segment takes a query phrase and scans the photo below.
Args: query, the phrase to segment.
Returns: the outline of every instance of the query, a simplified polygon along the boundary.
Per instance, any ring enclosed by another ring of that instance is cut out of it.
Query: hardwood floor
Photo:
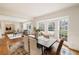
[[[15,40],[11,40],[6,36],[4,35],[2,39],[0,40],[2,41],[0,45],[0,55],[8,55],[10,53],[9,46],[10,45],[14,45],[16,42],[21,41],[23,41],[21,39],[23,38],[19,38]]]
[[[4,36],[2,40],[1,38],[0,45],[0,55],[10,55],[11,50],[10,52],[9,47],[9,45],[14,45],[18,42],[22,42],[22,39],[24,38],[19,38],[15,40],[11,40],[5,36]],[[29,38],[30,42],[30,55],[41,55],[42,51],[41,53],[41,49],[37,48],[36,40],[33,38]],[[69,49],[67,50],[73,53],[73,55],[79,55],[79,51],[75,51],[66,47],[67,46],[63,46],[64,49]],[[25,48],[26,49],[24,50],[29,51],[28,48],[28,38],[25,37],[24,39],[26,40],[24,40],[25,44],[24,42]],[[18,49],[17,48],[17,50],[18,50]],[[20,50],[20,52],[21,52],[21,51]],[[50,54],[49,53],[49,55],[50,55]]]
[[[28,52],[29,51],[28,48],[29,50],[28,45],[28,39],[27,37],[15,39],[14,40],[10,40],[7,36],[4,35],[3,40],[2,38],[2,43],[0,45],[0,55],[8,55],[12,54],[9,48],[9,45],[14,45],[18,42],[22,42],[23,40],[24,39],[25,39],[24,41],[25,43],[23,44],[26,44],[24,45],[28,47],[24,47],[26,48],[24,49]],[[36,40],[32,38],[29,38],[30,40],[30,55],[40,55],[41,54],[41,50],[39,49],[37,49],[36,42]],[[17,52],[19,49],[16,49]],[[14,53],[15,55],[17,54],[15,53]],[[21,53],[21,48],[20,51]]]
[[[8,54],[8,50],[7,45],[8,40],[6,40],[5,36],[2,40],[1,38],[2,41],[0,45],[0,55],[4,55]]]

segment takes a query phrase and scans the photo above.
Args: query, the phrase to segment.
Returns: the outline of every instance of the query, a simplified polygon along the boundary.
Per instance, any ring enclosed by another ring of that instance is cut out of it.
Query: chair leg
[[[44,53],[46,56],[47,54],[47,50],[45,48]]]
[[[45,53],[46,55],[50,54],[51,48],[50,46],[49,48],[47,48],[45,49]]]

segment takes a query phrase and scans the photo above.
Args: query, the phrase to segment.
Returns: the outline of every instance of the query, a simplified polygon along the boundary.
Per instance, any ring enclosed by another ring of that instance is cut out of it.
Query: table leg
[[[43,45],[41,49],[42,51],[42,55],[44,55],[44,47]]]

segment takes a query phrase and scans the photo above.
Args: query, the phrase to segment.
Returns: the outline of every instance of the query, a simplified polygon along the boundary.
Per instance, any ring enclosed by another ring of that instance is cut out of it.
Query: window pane
[[[48,31],[54,31],[55,29],[55,23],[54,22],[50,22],[48,26]]]
[[[44,29],[45,27],[43,23],[39,23],[39,27],[40,31],[44,31]]]
[[[68,28],[68,19],[64,19],[60,20],[60,30],[59,33],[60,31],[59,35],[61,39],[63,36],[66,42],[67,40]]]

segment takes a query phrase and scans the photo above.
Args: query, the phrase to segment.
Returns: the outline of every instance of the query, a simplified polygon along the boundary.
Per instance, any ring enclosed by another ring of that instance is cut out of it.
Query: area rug
[[[13,55],[28,55],[29,53],[27,51],[26,52],[24,48],[20,47],[18,48],[12,53],[10,54]]]

